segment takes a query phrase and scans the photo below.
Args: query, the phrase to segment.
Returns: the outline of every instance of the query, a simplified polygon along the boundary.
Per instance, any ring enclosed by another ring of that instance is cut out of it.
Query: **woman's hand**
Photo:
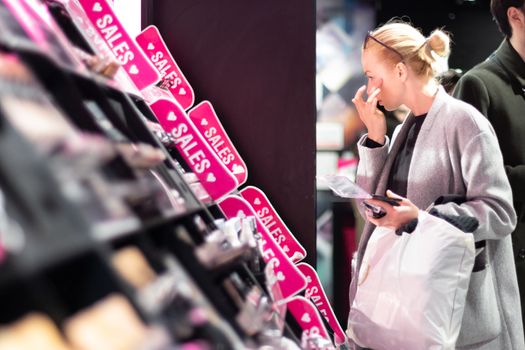
[[[386,125],[385,115],[377,108],[378,101],[377,97],[381,90],[380,88],[372,88],[371,92],[366,101],[364,100],[363,95],[366,89],[366,85],[362,85],[357,91],[352,101],[356,108],[360,118],[365,125],[368,131],[368,138],[382,145],[385,143]]]
[[[387,214],[380,218],[373,218],[370,210],[365,210],[366,215],[368,220],[375,225],[378,226],[390,228],[396,230],[414,219],[418,217],[419,208],[406,198],[404,198],[388,190],[386,195],[391,198],[395,198],[399,199],[399,206],[393,206],[381,200],[367,199],[366,202],[373,205],[381,207]]]

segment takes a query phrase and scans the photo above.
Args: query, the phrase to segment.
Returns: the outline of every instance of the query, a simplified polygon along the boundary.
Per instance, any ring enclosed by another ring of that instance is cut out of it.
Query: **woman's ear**
[[[507,9],[507,16],[509,23],[513,28],[517,26],[517,28],[522,29],[525,25],[525,17],[522,11],[519,9],[515,7],[512,6]]]
[[[408,74],[408,69],[405,63],[404,62],[400,62],[396,64],[395,69],[395,74],[402,82],[406,81]]]

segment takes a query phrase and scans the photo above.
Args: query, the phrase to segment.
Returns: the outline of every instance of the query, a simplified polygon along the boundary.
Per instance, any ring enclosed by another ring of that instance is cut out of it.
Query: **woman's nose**
[[[382,82],[382,80],[379,80],[379,82],[373,82],[375,83],[369,82],[367,83],[367,87],[366,91],[369,96],[375,89],[381,88]]]
[[[368,96],[369,95],[370,95],[372,91],[372,84],[368,83],[367,86],[366,92]]]
[[[366,88],[367,95],[370,95],[377,86],[376,86],[373,84],[372,83],[368,83],[367,86],[367,90]]]

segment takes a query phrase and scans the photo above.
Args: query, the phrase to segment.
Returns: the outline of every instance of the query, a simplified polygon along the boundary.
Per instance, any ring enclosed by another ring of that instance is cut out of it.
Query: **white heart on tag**
[[[304,254],[303,254],[299,252],[294,252],[294,253],[290,259],[294,262],[297,261],[299,261],[305,258]]]
[[[100,12],[102,11],[102,7],[99,2],[96,2],[93,7],[93,11],[96,12]]]
[[[139,73],[139,71],[136,65],[135,64],[131,66],[129,70],[129,73],[135,75]]]
[[[281,282],[283,282],[285,279],[285,277],[282,271],[279,271],[276,276],[277,276],[277,280]]]
[[[304,313],[302,317],[301,316],[301,321],[305,322],[306,323],[310,323],[311,321],[310,315],[308,313]]]
[[[178,94],[182,96],[186,95],[187,92],[186,91],[182,86],[179,90]]]
[[[155,48],[155,46],[151,43],[149,43],[147,47],[148,50],[154,50]]]
[[[215,182],[216,180],[216,179],[213,173],[209,173],[206,179],[208,183],[209,182]]]
[[[312,283],[312,280],[310,276],[308,276],[307,275],[306,280],[308,284]]]
[[[259,198],[257,198],[254,200],[254,204],[259,205],[261,204],[261,202]]]
[[[177,118],[174,112],[170,112],[167,117],[168,120],[171,121],[175,121]]]
[[[202,119],[200,124],[203,126],[207,126],[208,125],[208,121],[206,119]]]
[[[245,171],[244,167],[241,166],[237,164],[234,164],[232,168],[233,175],[234,174],[238,174],[245,173]]]

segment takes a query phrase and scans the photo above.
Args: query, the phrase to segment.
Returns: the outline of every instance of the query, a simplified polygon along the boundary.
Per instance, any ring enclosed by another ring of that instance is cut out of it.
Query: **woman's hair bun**
[[[426,40],[426,43],[430,49],[430,50],[434,51],[437,55],[444,57],[448,56],[450,52],[450,39],[449,35],[440,29],[435,29],[429,36]]]

